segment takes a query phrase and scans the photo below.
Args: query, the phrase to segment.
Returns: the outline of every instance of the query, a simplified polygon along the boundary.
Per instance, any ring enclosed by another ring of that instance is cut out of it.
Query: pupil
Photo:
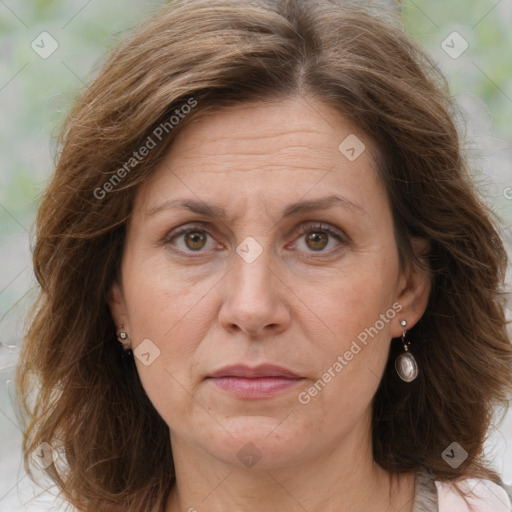
[[[326,238],[325,234],[313,233],[308,237],[310,242],[312,242],[313,246],[312,248],[315,249],[321,249],[325,247],[326,245]],[[322,238],[323,240],[324,243],[322,243]]]
[[[191,233],[187,234],[187,246],[191,249],[200,249],[202,246],[201,242],[204,242],[204,234],[194,233]],[[191,244],[188,243],[190,240]]]

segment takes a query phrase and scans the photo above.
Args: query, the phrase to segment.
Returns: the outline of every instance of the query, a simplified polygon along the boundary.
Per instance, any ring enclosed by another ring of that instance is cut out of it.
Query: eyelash
[[[326,224],[320,223],[315,223],[313,224],[303,224],[298,231],[299,237],[305,234],[312,232],[319,231],[328,235],[329,236],[346,245],[348,244],[348,240],[345,235]],[[190,225],[186,227],[178,228],[164,237],[163,243],[170,246],[172,241],[182,235],[197,232],[204,233],[211,236],[209,232],[201,225]],[[172,251],[181,255],[185,254],[189,257],[200,257],[203,255],[203,251],[183,251],[182,249],[172,248]],[[336,252],[336,249],[332,249],[328,251],[319,251],[316,256],[314,252],[309,253],[313,257],[322,257],[322,255],[329,254]]]

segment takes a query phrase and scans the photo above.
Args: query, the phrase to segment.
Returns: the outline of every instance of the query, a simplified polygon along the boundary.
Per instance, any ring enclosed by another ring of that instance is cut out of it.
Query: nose
[[[240,331],[252,336],[261,336],[275,335],[286,330],[289,326],[291,319],[290,311],[286,299],[289,289],[272,266],[272,262],[265,255],[266,250],[254,261],[249,263],[236,254],[232,269],[224,279],[225,292],[223,304],[219,313],[219,320],[222,327],[230,332]]]

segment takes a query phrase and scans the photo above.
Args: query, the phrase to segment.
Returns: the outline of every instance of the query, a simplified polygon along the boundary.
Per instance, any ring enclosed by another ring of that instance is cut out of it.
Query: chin
[[[286,419],[266,416],[243,416],[231,417],[221,421],[223,434],[219,436],[219,431],[211,432],[206,436],[204,448],[217,458],[230,465],[234,465],[241,468],[267,470],[294,465],[299,458],[303,457],[305,451],[312,448],[314,441],[311,435],[311,429],[291,421],[293,414]]]

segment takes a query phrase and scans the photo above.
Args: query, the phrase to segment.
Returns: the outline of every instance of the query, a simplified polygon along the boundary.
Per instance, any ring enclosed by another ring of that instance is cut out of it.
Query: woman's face
[[[163,161],[137,194],[122,262],[122,283],[114,285],[109,299],[114,319],[123,325],[133,345],[138,373],[150,399],[171,430],[173,449],[181,444],[193,452],[237,465],[258,463],[262,468],[290,465],[320,457],[342,446],[367,449],[370,437],[371,402],[383,373],[392,337],[400,337],[404,318],[411,328],[424,311],[429,288],[419,272],[400,272],[390,204],[372,159],[372,142],[330,108],[314,99],[291,98],[280,102],[244,104],[201,118],[184,129]]]

